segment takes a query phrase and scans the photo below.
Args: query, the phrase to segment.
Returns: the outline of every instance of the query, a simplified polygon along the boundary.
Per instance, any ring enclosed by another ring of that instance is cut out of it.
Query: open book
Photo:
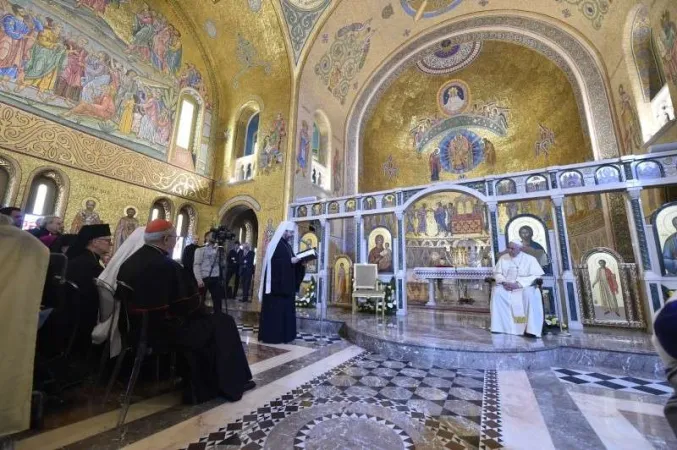
[[[301,252],[300,252],[295,255],[301,262],[305,262],[317,259],[318,257],[317,251],[315,248],[311,248]]]

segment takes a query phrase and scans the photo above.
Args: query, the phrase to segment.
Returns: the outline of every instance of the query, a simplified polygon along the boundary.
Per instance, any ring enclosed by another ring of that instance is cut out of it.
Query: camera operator
[[[227,267],[226,284],[228,291],[228,298],[236,299],[239,287],[240,277],[240,261],[242,253],[239,242],[235,241],[232,245],[227,257]],[[233,276],[235,277],[233,290],[231,292],[230,283]]]
[[[225,292],[221,281],[218,260],[218,246],[214,231],[212,229],[205,237],[205,246],[195,250],[193,270],[199,288],[207,287],[211,295],[213,303],[213,308],[215,313],[220,313],[222,309],[222,303],[225,298]],[[225,261],[221,261],[221,272],[225,271]]]

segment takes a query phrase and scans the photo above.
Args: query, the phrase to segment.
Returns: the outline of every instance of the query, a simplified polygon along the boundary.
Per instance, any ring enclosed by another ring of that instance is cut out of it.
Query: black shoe
[[[243,388],[243,389],[245,392],[249,390],[253,389],[256,387],[256,383],[252,380],[251,380],[247,382],[246,382]]]

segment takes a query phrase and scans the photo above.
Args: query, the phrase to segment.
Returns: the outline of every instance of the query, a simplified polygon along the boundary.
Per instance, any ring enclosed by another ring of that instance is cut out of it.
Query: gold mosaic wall
[[[0,155],[7,155],[17,160],[21,169],[21,177],[16,204],[21,205],[28,191],[27,181],[33,171],[46,166],[59,168],[67,177],[70,183],[70,187],[64,219],[65,226],[67,233],[77,212],[82,208],[86,199],[93,198],[97,200],[96,210],[104,223],[109,223],[113,232],[119,219],[124,216],[125,210],[129,205],[137,208],[139,212],[137,216],[141,225],[145,225],[148,219],[153,201],[159,197],[164,197],[170,200],[173,204],[175,216],[180,206],[191,204],[197,212],[197,231],[200,236],[209,228],[212,210],[210,206],[191,201],[159,191],[138,186],[90,173],[70,167],[54,163],[50,161],[0,148]]]
[[[54,162],[61,166],[76,168],[123,182],[144,186],[158,191],[183,197],[195,202],[209,203],[211,196],[211,181],[206,178],[108,142],[55,123],[4,104],[0,102],[0,144],[4,149]]]
[[[465,81],[470,91],[470,104],[497,101],[509,108],[507,134],[503,138],[487,130],[470,126],[466,128],[491,141],[495,148],[495,165],[481,162],[473,169],[463,174],[468,178],[584,161],[592,158],[592,151],[582,132],[580,117],[572,89],[563,72],[546,58],[527,48],[505,42],[485,41],[478,59],[468,67],[451,75],[435,75],[425,74],[415,67],[407,69],[387,90],[366,126],[360,190],[366,192],[428,183],[431,179],[429,159],[434,143],[421,154],[416,152],[410,131],[421,119],[439,116],[437,100],[438,89],[446,82],[453,79]],[[535,143],[541,138],[540,124],[553,131],[556,141],[547,154],[535,155]],[[397,177],[388,177],[382,167],[391,154],[398,171]],[[441,171],[440,180],[457,180],[460,175]]]

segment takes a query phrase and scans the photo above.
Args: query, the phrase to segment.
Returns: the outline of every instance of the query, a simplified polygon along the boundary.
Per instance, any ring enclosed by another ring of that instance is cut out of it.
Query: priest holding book
[[[259,294],[261,306],[258,341],[272,344],[287,343],[292,342],[296,337],[295,298],[305,274],[305,259],[301,259],[295,255],[292,247],[293,237],[297,229],[296,223],[286,221],[281,223],[267,246],[263,261]]]

